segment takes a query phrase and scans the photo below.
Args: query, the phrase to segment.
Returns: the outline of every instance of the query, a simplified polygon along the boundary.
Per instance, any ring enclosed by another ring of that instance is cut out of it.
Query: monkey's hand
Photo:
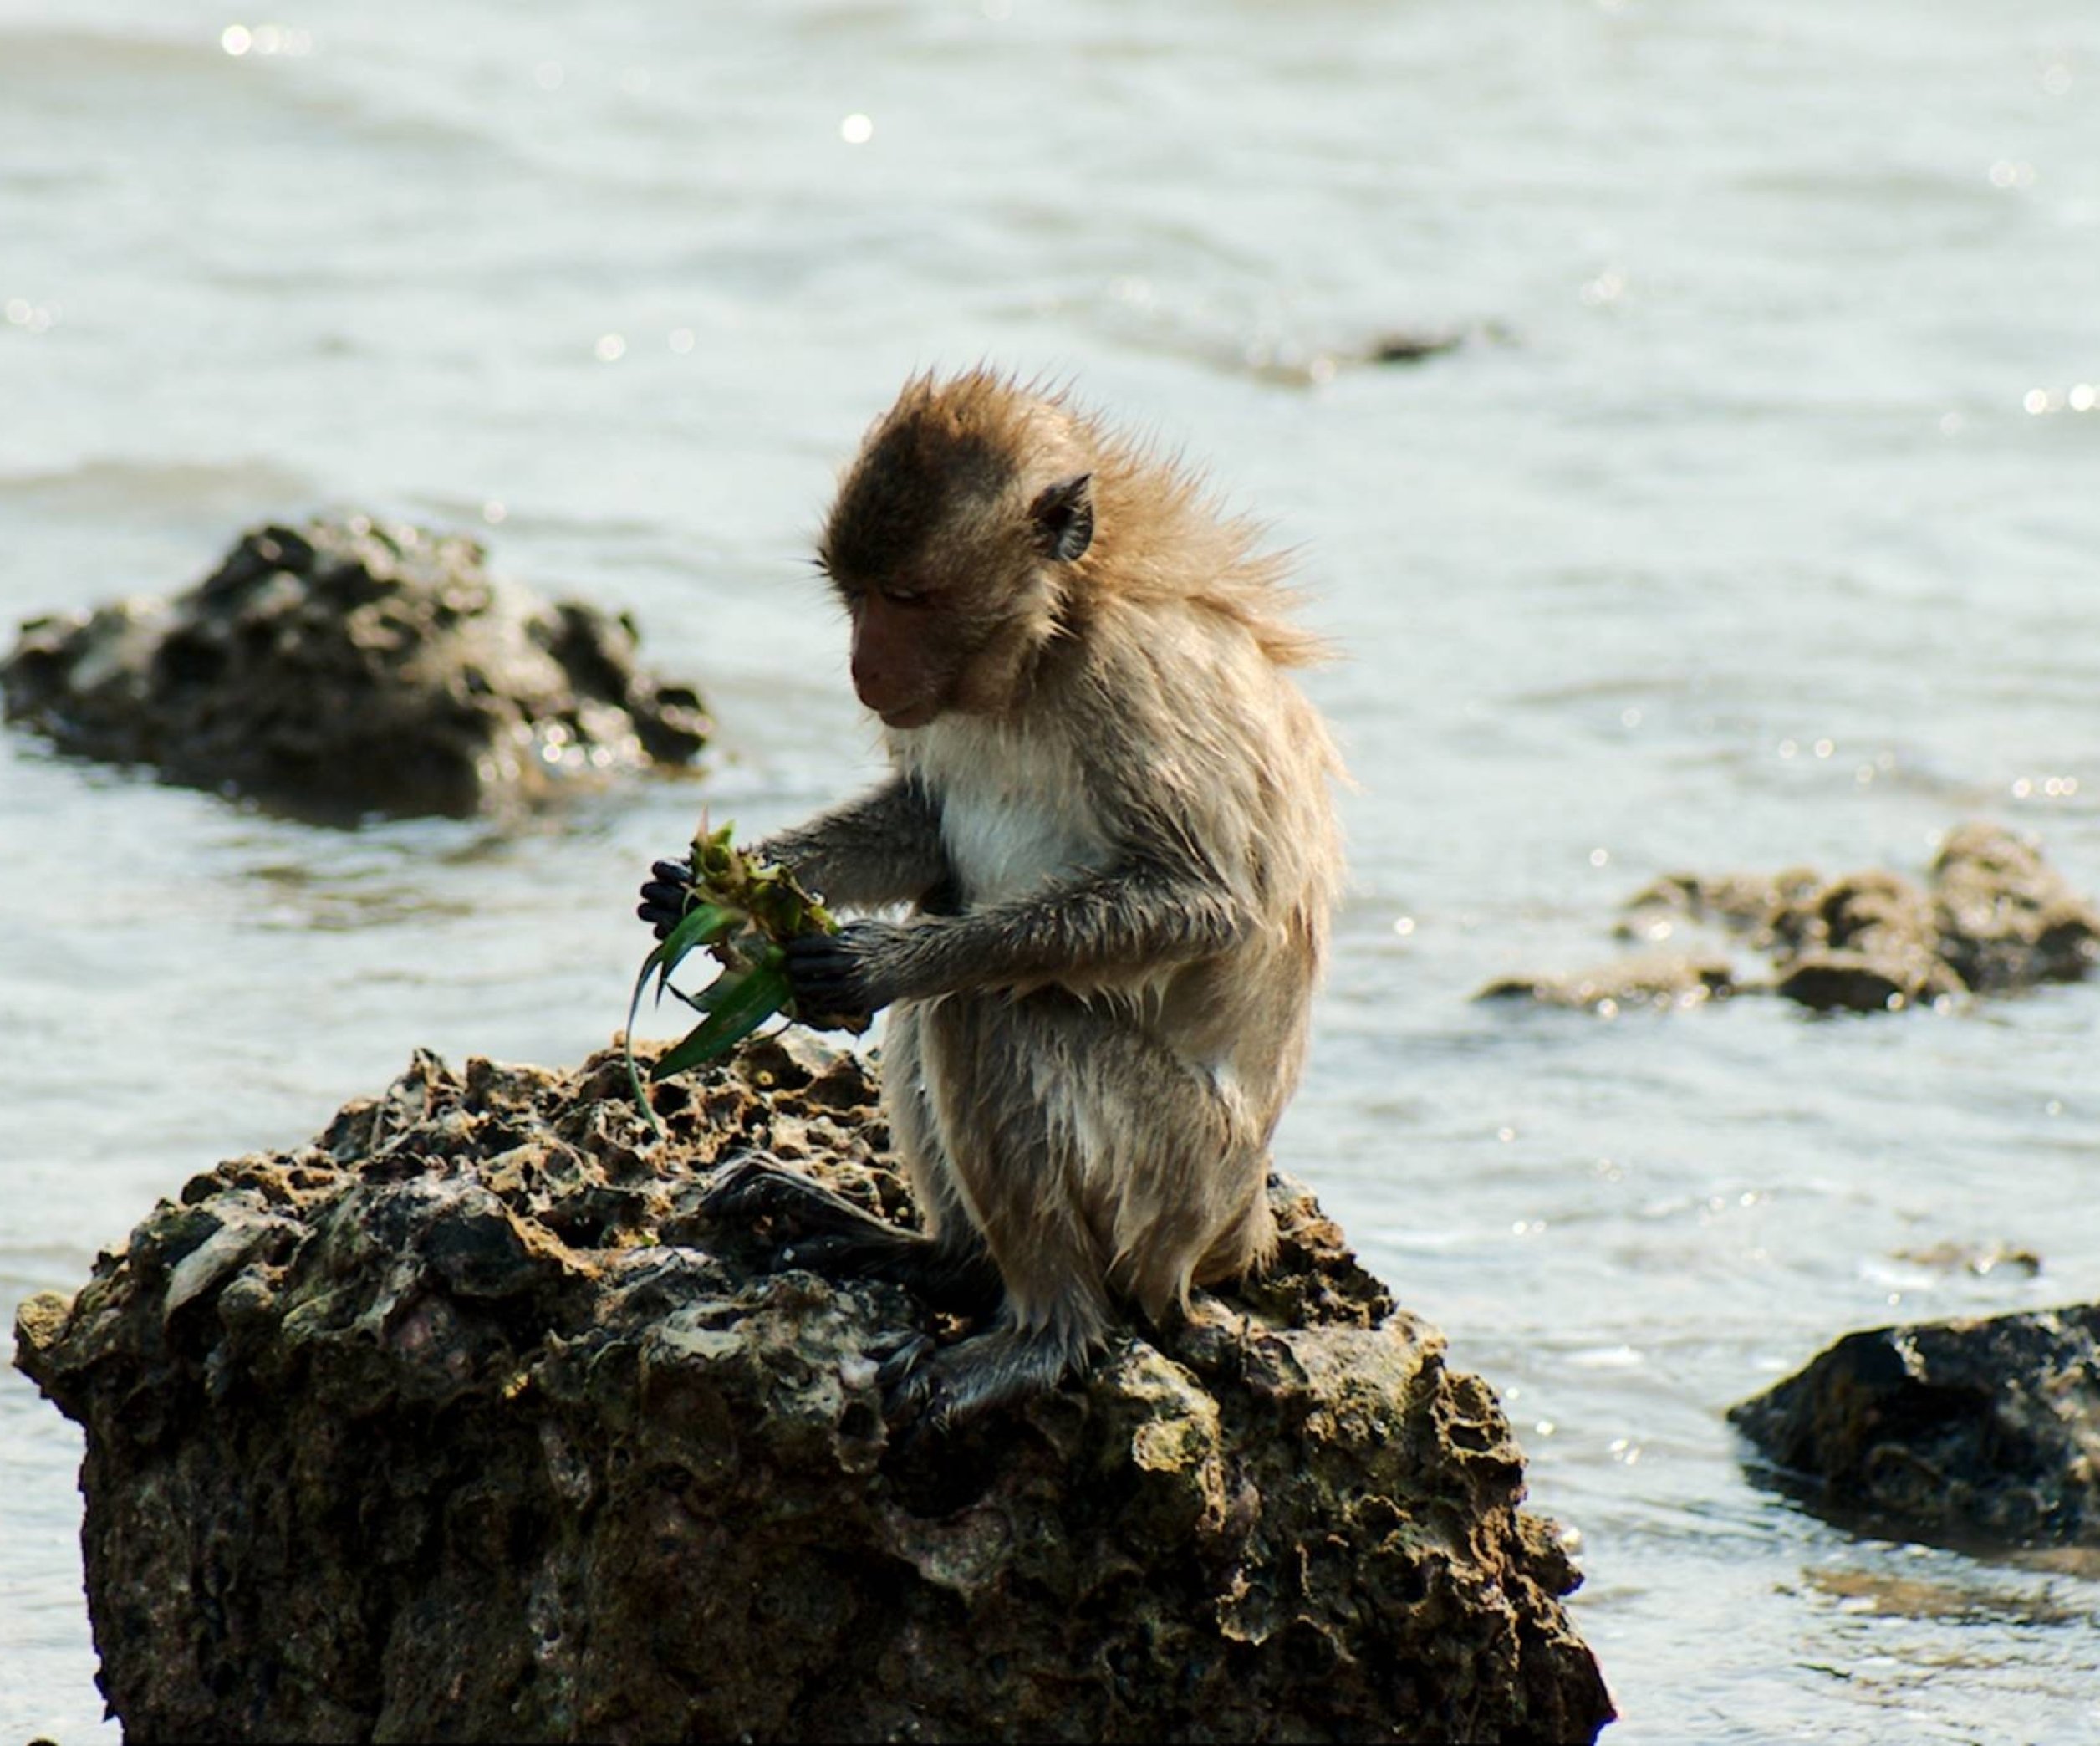
[[[901,985],[898,971],[907,928],[884,922],[864,920],[849,923],[836,934],[813,934],[790,940],[784,945],[786,967],[798,1010],[806,1022],[863,1020],[897,998]]]
[[[650,880],[641,886],[636,913],[640,919],[650,925],[659,941],[665,938],[675,929],[691,902],[694,891],[694,870],[689,860],[664,860],[653,863]]]

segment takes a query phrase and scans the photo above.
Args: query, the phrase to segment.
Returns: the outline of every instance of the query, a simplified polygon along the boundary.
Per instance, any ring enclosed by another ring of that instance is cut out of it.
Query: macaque
[[[848,467],[820,543],[820,564],[850,619],[854,689],[882,724],[894,773],[873,793],[759,845],[835,907],[909,912],[793,943],[788,966],[803,1015],[889,1013],[881,1049],[885,1110],[925,1222],[916,1233],[874,1218],[778,1163],[752,1158],[726,1169],[709,1197],[720,1214],[772,1217],[791,1231],[782,1263],[896,1280],[980,1320],[979,1330],[940,1349],[921,1339],[890,1356],[882,1372],[892,1420],[943,1425],[1048,1388],[1083,1366],[1125,1309],[1158,1320],[1200,1286],[1260,1267],[1276,1239],[1265,1191],[1271,1136],[1298,1079],[1342,868],[1331,794],[1340,763],[1324,724],[1290,676],[1321,647],[1288,620],[1278,560],[1254,553],[1255,528],[1220,514],[1191,477],[1051,395],[985,371],[910,382]],[[659,862],[638,912],[662,936],[687,902],[689,868]]]

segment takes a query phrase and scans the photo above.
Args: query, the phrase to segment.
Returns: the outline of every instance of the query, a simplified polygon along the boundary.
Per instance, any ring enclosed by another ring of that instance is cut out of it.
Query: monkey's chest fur
[[[965,910],[974,910],[1039,893],[1053,885],[1104,870],[1115,860],[1116,848],[1085,789],[1083,767],[1072,748],[968,717],[946,717],[919,731],[897,735],[899,759],[938,800],[943,849]]]

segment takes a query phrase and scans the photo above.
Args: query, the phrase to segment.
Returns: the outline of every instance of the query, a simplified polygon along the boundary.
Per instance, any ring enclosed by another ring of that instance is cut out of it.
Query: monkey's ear
[[[1094,529],[1094,511],[1091,489],[1092,473],[1079,474],[1046,488],[1030,506],[1029,514],[1035,528],[1038,544],[1047,555],[1059,562],[1070,562],[1082,556],[1090,546]]]

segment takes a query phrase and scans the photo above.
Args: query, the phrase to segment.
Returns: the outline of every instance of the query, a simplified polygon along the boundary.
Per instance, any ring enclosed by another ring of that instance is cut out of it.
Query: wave
[[[89,459],[60,470],[0,475],[0,499],[70,512],[119,510],[132,513],[168,507],[247,513],[259,502],[304,503],[312,498],[315,487],[306,476],[275,462],[257,459],[215,463],[179,461],[164,462],[114,457]]]
[[[155,35],[135,30],[122,33],[77,28],[31,26],[0,28],[0,58],[12,81],[26,85],[49,78],[76,81],[100,75],[175,74],[191,77],[234,76],[238,71],[217,40],[200,34]]]
[[[156,110],[186,104],[217,105],[230,101],[256,101],[390,146],[488,148],[493,141],[451,115],[391,108],[324,74],[293,75],[293,68],[313,68],[321,57],[229,53],[219,37],[203,31],[173,35],[139,25],[113,30],[41,24],[0,28],[0,68],[26,106],[33,106],[38,94],[50,91],[70,115],[114,104],[135,105],[139,85],[149,87]],[[258,58],[276,64],[266,70],[251,64]]]

